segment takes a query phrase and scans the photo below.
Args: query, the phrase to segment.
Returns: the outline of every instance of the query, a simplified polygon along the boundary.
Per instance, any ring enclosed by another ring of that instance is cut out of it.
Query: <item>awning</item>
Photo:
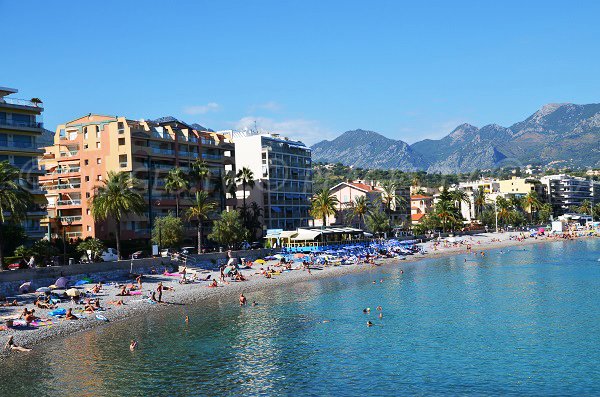
[[[295,231],[284,231],[278,236],[281,238],[291,238],[297,234],[299,232]]]
[[[294,241],[308,241],[313,240],[321,234],[321,231],[313,230],[304,230],[300,229],[297,233],[299,233],[294,237],[291,239]]]

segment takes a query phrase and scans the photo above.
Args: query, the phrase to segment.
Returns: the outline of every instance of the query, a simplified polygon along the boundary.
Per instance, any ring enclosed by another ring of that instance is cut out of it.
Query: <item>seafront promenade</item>
[[[506,247],[556,241],[556,237],[530,237],[523,239],[522,233],[512,232],[508,233],[489,233],[466,237],[444,242],[428,242],[421,245],[423,253],[407,256],[405,260],[377,258],[374,263],[361,262],[342,266],[321,266],[311,265],[309,271],[297,262],[287,269],[279,266],[280,262],[276,259],[254,262],[251,268],[240,269],[243,281],[225,280],[220,277],[219,271],[203,271],[195,275],[188,271],[186,275],[187,283],[181,283],[183,274],[159,267],[150,262],[134,267],[134,272],[146,268],[140,286],[129,274],[128,263],[113,265],[122,268],[119,273],[74,274],[66,277],[71,285],[76,285],[82,292],[91,290],[101,281],[103,287],[92,296],[98,297],[101,311],[87,312],[74,300],[67,300],[57,304],[56,308],[44,309],[34,306],[35,293],[16,295],[18,306],[0,307],[0,313],[4,319],[17,319],[11,327],[2,326],[0,333],[0,343],[4,344],[11,334],[18,345],[32,347],[49,339],[101,326],[109,326],[112,322],[143,314],[148,311],[165,310],[181,305],[198,304],[210,299],[236,299],[241,292],[251,296],[252,292],[285,284],[366,271],[378,266],[400,266],[406,262],[452,255],[465,255],[465,260],[471,255],[485,255],[486,251]],[[51,311],[57,308],[72,309],[78,320],[67,320],[62,316],[56,317],[50,316]],[[40,318],[27,325],[19,317],[24,308],[35,309],[35,316]],[[150,299],[160,283],[163,287],[162,302],[158,303]],[[131,291],[131,295],[120,296],[123,286]],[[100,314],[109,321],[98,320],[95,314]],[[153,268],[155,275],[146,269]],[[266,275],[267,268],[270,274]]]

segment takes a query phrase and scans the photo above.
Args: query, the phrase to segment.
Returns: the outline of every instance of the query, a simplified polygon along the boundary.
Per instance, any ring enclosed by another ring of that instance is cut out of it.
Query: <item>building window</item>
[[[88,149],[88,144],[84,144],[84,149]]]
[[[90,198],[90,193],[88,192],[86,192],[86,198]]]
[[[89,160],[85,159],[87,160],[84,160],[84,164],[85,166],[89,165]]]
[[[125,145],[125,138],[119,138],[118,141],[118,145],[121,146]]]
[[[97,181],[101,181],[102,179],[102,175],[97,175]]]
[[[90,215],[91,213],[90,209],[86,209],[86,215]]]
[[[89,182],[89,176],[85,176],[85,182]]]
[[[100,136],[100,130],[99,126],[95,126],[96,132],[96,138],[98,138],[99,140]]]
[[[87,226],[87,231],[90,232],[91,232],[92,228],[91,226]]]
[[[127,167],[127,155],[119,155],[119,163],[121,168],[123,168]]]
[[[96,142],[96,148],[99,149],[101,148],[101,143],[100,142]]]
[[[84,130],[84,139],[88,139],[88,134],[87,127],[84,127],[83,132]]]
[[[102,164],[102,159],[101,158],[97,158],[97,164]]]

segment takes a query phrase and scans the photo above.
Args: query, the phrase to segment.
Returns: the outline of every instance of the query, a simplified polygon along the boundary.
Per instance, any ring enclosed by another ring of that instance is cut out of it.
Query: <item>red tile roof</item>
[[[411,220],[414,221],[418,221],[426,215],[424,214],[411,214]]]
[[[353,183],[353,182],[349,184],[357,188],[368,191],[373,191],[376,190],[372,188],[372,186],[366,184],[360,183]]]
[[[430,199],[432,199],[432,196],[418,195],[413,195],[415,196],[411,196],[411,200]]]

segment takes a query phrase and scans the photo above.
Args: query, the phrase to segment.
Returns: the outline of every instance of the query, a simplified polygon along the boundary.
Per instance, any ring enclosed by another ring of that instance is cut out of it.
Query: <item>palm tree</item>
[[[186,216],[188,219],[197,219],[198,223],[197,237],[198,239],[198,254],[202,254],[202,240],[203,222],[209,219],[210,214],[216,209],[216,204],[210,200],[208,193],[204,191],[197,191],[191,205],[186,212]]]
[[[587,200],[583,200],[581,204],[578,208],[578,212],[582,213],[580,214],[591,215],[592,213],[592,205],[590,201],[590,200],[585,199]]]
[[[395,182],[390,180],[384,182],[381,187],[382,191],[382,200],[385,206],[388,217],[391,217],[391,213],[392,207],[398,207],[406,203],[404,197],[399,196],[396,192],[398,188],[398,184]]]
[[[190,169],[189,176],[190,181],[197,183],[198,190],[203,190],[203,184],[204,180],[206,180],[210,173],[210,171],[207,162],[200,158],[193,162]]]
[[[486,193],[483,187],[484,186],[479,186],[477,190],[474,195],[474,205],[476,213],[476,218],[480,217],[482,212],[483,212],[483,209],[487,202]]]
[[[261,228],[261,224],[260,219],[263,215],[263,208],[259,206],[254,200],[249,207],[250,211],[249,216],[250,214],[249,223],[249,229],[251,233],[253,238],[256,236],[256,231]]]
[[[522,197],[519,197],[515,195],[513,195],[509,198],[509,202],[513,209],[517,211],[523,210],[522,209],[524,205],[524,201]]]
[[[243,206],[244,212],[246,209],[246,189],[248,186],[251,190],[255,184],[253,172],[247,167],[242,167],[244,168],[240,169],[236,175],[236,182],[242,184],[243,194]],[[244,223],[247,224],[247,217],[245,214],[244,219]]]
[[[531,191],[523,198],[524,205],[527,209],[528,214],[530,223],[533,221],[533,211],[537,211],[541,208],[542,204],[536,192],[535,191]]]
[[[175,193],[176,207],[176,217],[179,217],[179,199],[182,192],[188,188],[188,182],[184,173],[181,168],[177,167],[169,171],[165,179],[165,190],[170,193],[171,192]]]
[[[103,185],[94,187],[95,192],[94,196],[90,199],[90,207],[93,217],[97,220],[104,220],[111,218],[115,220],[116,226],[116,242],[117,254],[120,258],[121,252],[120,248],[121,226],[121,220],[129,214],[141,214],[146,208],[146,204],[143,196],[133,189],[138,185],[138,181],[129,174],[125,172],[119,172],[109,171],[106,180],[103,181]]]
[[[370,232],[376,235],[380,235],[390,231],[391,229],[390,220],[380,207],[373,211],[370,211],[366,218],[366,224]]]
[[[2,225],[8,220],[4,213],[9,213],[12,222],[17,222],[25,217],[28,204],[31,200],[31,195],[18,184],[18,180],[20,176],[20,170],[9,164],[6,160],[0,163],[0,267],[2,267],[4,262],[3,249],[2,244],[3,240],[2,233]]]
[[[461,203],[466,203],[469,207],[469,214],[470,212],[470,206],[471,202],[469,196],[464,190],[456,189],[450,192],[452,199],[455,203],[455,205],[459,211],[461,207]]]
[[[435,212],[436,216],[441,220],[443,232],[446,232],[448,224],[455,223],[457,222],[456,213],[456,208],[453,202],[446,200],[440,200],[436,205]]]
[[[312,201],[310,213],[314,218],[319,218],[323,220],[323,226],[327,226],[327,217],[335,214],[338,203],[338,199],[334,196],[330,195],[329,189],[323,189],[314,195],[311,200]]]
[[[510,223],[512,206],[511,202],[503,197],[499,196],[496,199],[496,204],[498,220],[500,220],[502,224],[506,225]]]
[[[352,212],[353,216],[359,217],[359,221],[363,226],[365,223],[365,215],[370,211],[371,204],[366,196],[359,196],[355,198],[353,203]]]

